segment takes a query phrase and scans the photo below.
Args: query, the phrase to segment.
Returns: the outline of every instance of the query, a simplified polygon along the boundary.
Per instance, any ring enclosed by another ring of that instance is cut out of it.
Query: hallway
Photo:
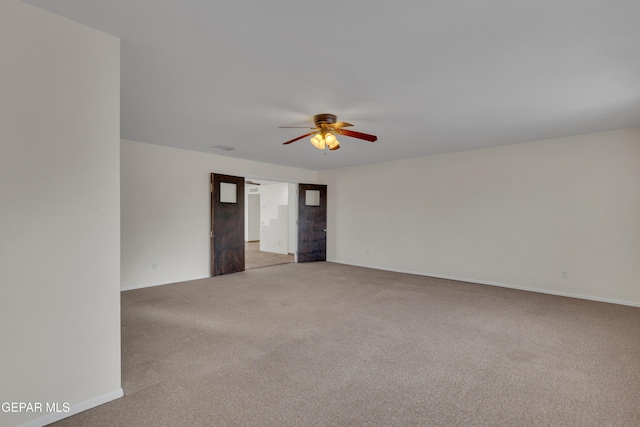
[[[260,251],[260,241],[254,241],[252,242],[245,242],[245,270],[253,269],[273,265],[290,263],[294,262],[294,254],[289,254],[287,255],[269,252]]]

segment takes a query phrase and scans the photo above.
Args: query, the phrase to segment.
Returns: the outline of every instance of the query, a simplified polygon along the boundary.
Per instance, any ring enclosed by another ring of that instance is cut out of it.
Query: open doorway
[[[326,260],[326,230],[327,186],[319,184],[296,184],[259,180],[247,180],[243,177],[232,176],[212,173],[210,189],[211,195],[211,275],[215,276],[243,271],[248,269],[291,262],[314,262]],[[249,237],[249,224],[255,224],[255,213],[251,214],[251,219],[247,219],[250,203],[248,198],[250,194],[260,194],[260,199],[252,199],[251,206],[259,205],[259,238]],[[248,260],[245,267],[245,253],[252,255]]]
[[[249,269],[294,262],[297,243],[297,197],[296,190],[298,185],[272,181],[252,179],[246,179],[245,184],[245,269]]]

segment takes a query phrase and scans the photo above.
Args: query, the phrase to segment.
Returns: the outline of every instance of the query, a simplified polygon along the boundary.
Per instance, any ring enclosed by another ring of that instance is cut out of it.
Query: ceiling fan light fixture
[[[332,144],[337,140],[335,136],[331,132],[327,132],[327,133],[325,136],[325,140],[328,146],[329,144],[330,148]]]
[[[328,142],[329,138],[326,138],[327,142],[327,144],[330,150],[334,150],[338,148],[339,148],[339,142],[332,134],[333,138],[332,142]]]
[[[311,143],[317,148],[321,150],[325,148],[325,141],[321,134],[317,134],[311,138],[310,139]]]

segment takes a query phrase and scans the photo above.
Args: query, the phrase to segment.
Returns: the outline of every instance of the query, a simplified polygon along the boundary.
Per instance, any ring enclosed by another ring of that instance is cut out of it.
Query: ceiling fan
[[[311,143],[317,148],[323,150],[326,146],[331,150],[336,150],[340,148],[340,144],[336,137],[337,134],[373,142],[377,141],[377,136],[349,130],[344,128],[354,126],[346,122],[337,122],[337,115],[329,114],[319,114],[314,116],[315,128],[309,128],[313,131],[283,143],[283,145],[287,145],[306,137],[313,135],[310,139]],[[306,128],[308,127],[294,127],[282,126],[279,128]]]

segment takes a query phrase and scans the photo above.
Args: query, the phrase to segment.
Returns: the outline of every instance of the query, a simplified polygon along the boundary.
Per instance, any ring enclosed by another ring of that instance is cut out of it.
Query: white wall
[[[122,255],[121,280],[123,289],[162,284],[210,276],[210,198],[209,185],[211,172],[262,179],[289,182],[316,182],[317,172],[210,154],[123,140],[121,144],[121,187]]]
[[[257,191],[258,187],[246,186],[245,191],[245,241],[260,241],[260,192],[248,193],[249,189]]]
[[[0,413],[0,426],[41,425],[121,396],[120,371],[120,282],[119,119],[119,41],[115,38],[56,16],[16,0],[3,0],[0,4],[0,264],[0,402],[43,402],[42,412]],[[71,405],[69,413],[46,413],[45,402]]]
[[[636,305],[640,302],[640,127],[610,132],[541,141],[318,172],[319,182],[328,184],[328,259],[337,262],[501,285]],[[561,278],[563,271],[568,273],[568,279]]]
[[[288,254],[288,230],[289,226],[288,205],[288,192],[289,184],[285,183],[278,183],[276,184],[262,185],[260,188],[260,250],[263,251],[284,254]]]

